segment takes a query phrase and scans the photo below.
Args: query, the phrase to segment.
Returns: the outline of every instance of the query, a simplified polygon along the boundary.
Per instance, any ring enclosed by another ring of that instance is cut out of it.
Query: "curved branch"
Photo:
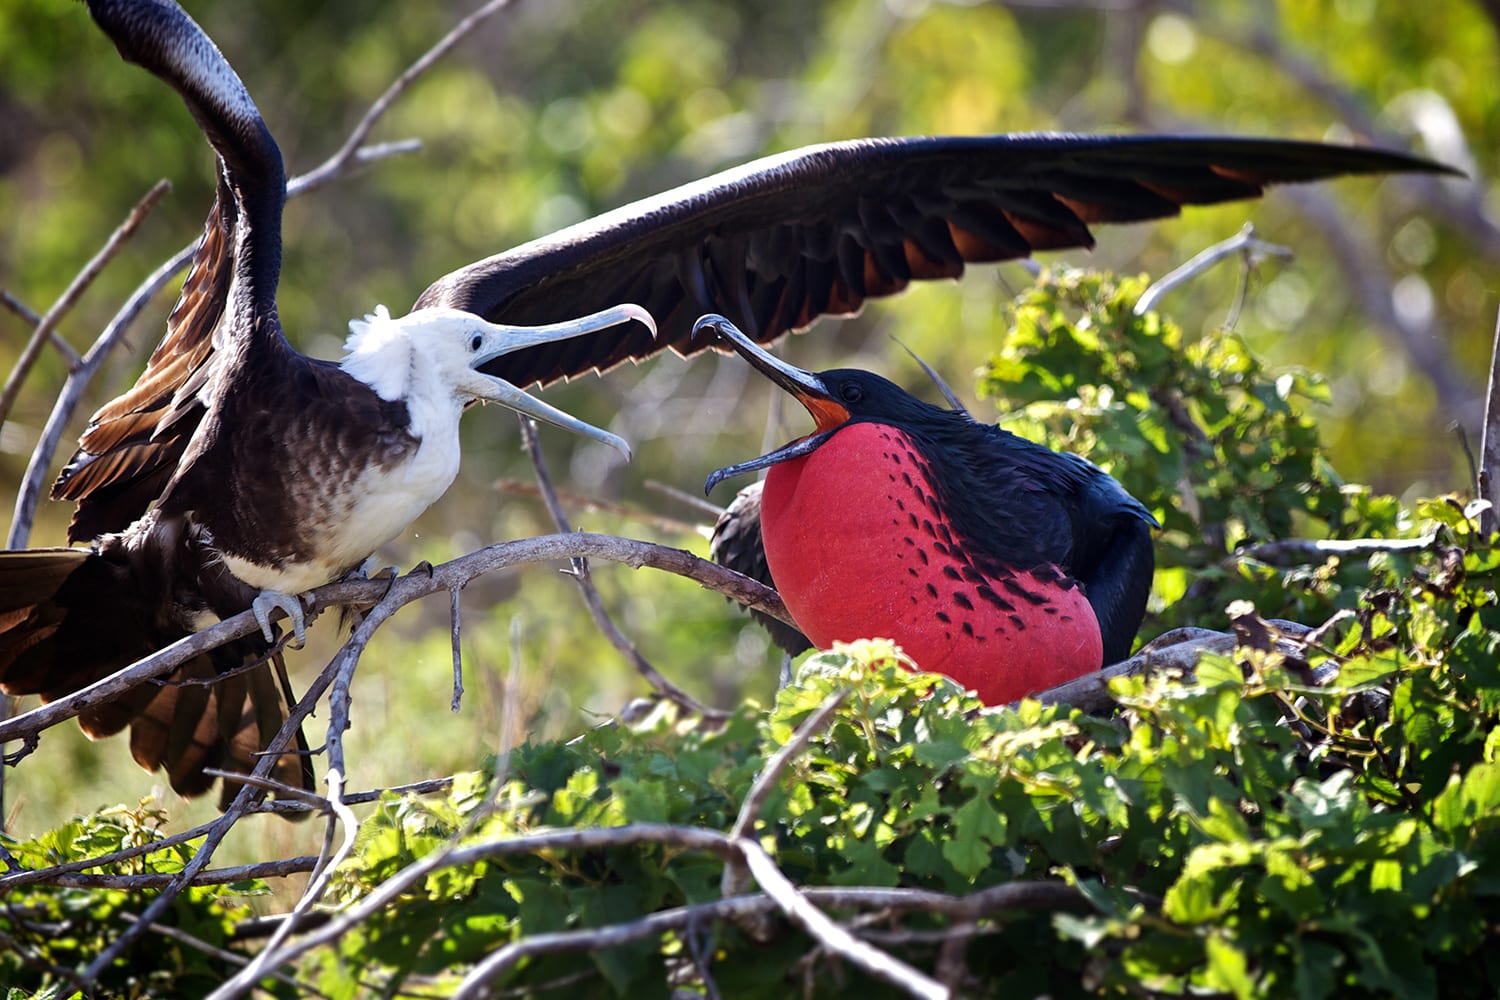
[[[312,617],[330,607],[370,608],[389,595],[395,608],[437,592],[463,586],[485,573],[525,564],[582,557],[602,559],[636,568],[648,567],[684,576],[747,607],[790,624],[790,617],[776,592],[747,577],[682,550],[626,538],[588,533],[535,537],[489,546],[431,569],[410,573],[393,581],[363,580],[334,583],[309,592]],[[0,743],[24,737],[72,717],[87,708],[109,700],[143,682],[166,675],[190,658],[260,630],[252,612],[247,611],[177,642],[77,692],[0,723]]]

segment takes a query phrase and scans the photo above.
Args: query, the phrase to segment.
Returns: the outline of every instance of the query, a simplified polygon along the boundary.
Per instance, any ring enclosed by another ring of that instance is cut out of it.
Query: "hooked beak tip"
[[[721,315],[709,313],[702,316],[694,323],[692,334],[695,338],[707,330],[724,337],[723,326],[729,323],[727,319]]]
[[[650,332],[653,339],[657,339],[659,335],[658,328],[653,316],[644,308],[632,303],[625,303],[620,308],[622,313],[627,317],[635,320],[645,326]]]

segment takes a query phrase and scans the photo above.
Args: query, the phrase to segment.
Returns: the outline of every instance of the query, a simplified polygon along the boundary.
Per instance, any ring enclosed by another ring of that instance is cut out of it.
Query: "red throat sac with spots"
[[[844,427],[811,454],[772,465],[765,483],[762,504],[764,545],[770,571],[792,616],[814,645],[827,649],[833,642],[875,637],[893,638],[922,669],[943,674],[976,691],[986,704],[1003,704],[1099,669],[1104,655],[1098,621],[1082,590],[1050,566],[996,573],[993,559],[985,560],[986,574],[965,551],[928,478],[926,463],[908,435],[889,425],[861,421]]]

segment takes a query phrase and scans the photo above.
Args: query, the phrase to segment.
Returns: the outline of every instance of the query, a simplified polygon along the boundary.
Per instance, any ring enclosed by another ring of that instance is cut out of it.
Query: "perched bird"
[[[404,350],[413,358],[444,350],[425,341],[449,339],[444,370],[464,380],[493,375],[482,393],[550,382],[672,349],[684,356],[719,343],[694,333],[694,319],[706,312],[732,309],[760,343],[922,280],[960,276],[966,263],[1020,258],[1040,249],[1090,245],[1089,224],[1171,216],[1183,205],[1257,196],[1263,184],[1339,174],[1445,169],[1403,154],[1316,143],[1227,138],[1028,135],[854,140],[772,156],[638,202],[462,268],[434,282],[401,320],[378,313],[355,331],[342,367],[302,359],[284,342],[275,319],[284,179],[279,151],[240,81],[207,36],[171,0],[89,0],[92,13],[126,58],[145,67],[180,92],[219,156],[220,193],[163,341],[133,388],[97,412],[53,494],[78,503],[68,538],[90,548],[17,554],[0,559],[0,690],[52,697],[107,673],[190,627],[249,605],[296,607],[285,595],[336,576],[408,521],[448,480],[457,454],[424,428],[456,419],[457,402],[421,406],[395,373]],[[97,736],[132,725],[133,753],[147,767],[167,765],[174,788],[205,791],[202,763],[244,769],[285,708],[270,708],[265,671],[221,675],[264,652],[264,637],[186,666],[180,677],[217,682],[143,688],[82,718]],[[319,426],[326,412],[329,447],[298,467],[267,446],[271,429]],[[623,302],[636,302],[658,321],[657,336],[627,308],[534,339],[477,325],[546,325]],[[126,593],[108,613],[88,609],[96,583]],[[396,483],[402,472],[425,466],[421,489]],[[482,394],[453,382],[455,399]]]
[[[268,614],[274,606],[287,611],[299,643],[305,627],[297,593],[340,578],[401,532],[448,488],[459,468],[459,417],[472,402],[495,402],[630,452],[622,439],[574,419],[478,367],[510,352],[632,321],[654,330],[648,313],[628,304],[571,322],[535,327],[504,326],[441,304],[395,320],[382,308],[354,323],[340,364],[314,360],[293,351],[281,332],[276,307],[284,181],[280,153],[238,78],[201,31],[174,3],[94,0],[89,9],[125,55],[177,87],[219,155],[219,199],[165,339],[135,387],[97,412],[53,494],[79,501],[69,538],[89,547],[0,554],[0,690],[52,699],[78,689],[216,620],[253,608],[264,634],[195,658],[161,686],[145,685],[79,716],[86,733],[99,738],[130,726],[132,755],[147,770],[165,766],[171,785],[182,794],[201,794],[213,784],[204,767],[246,771],[284,721],[289,691],[279,690],[263,662],[275,638]],[[312,778],[302,755],[290,754],[277,769],[281,780],[306,786]]]
[[[759,502],[764,564],[803,634],[817,647],[874,635],[894,638],[920,667],[951,676],[991,704],[1007,703],[1125,658],[1142,619],[1154,569],[1151,513],[1097,466],[1076,455],[1060,453],[973,418],[963,411],[932,406],[873,373],[848,368],[812,374],[767,354],[722,316],[707,315],[698,326],[718,332],[760,372],[803,404],[817,424],[815,432],[759,458],[713,472],[705,491],[732,475],[768,467]],[[751,531],[750,517],[741,516],[736,531]]]

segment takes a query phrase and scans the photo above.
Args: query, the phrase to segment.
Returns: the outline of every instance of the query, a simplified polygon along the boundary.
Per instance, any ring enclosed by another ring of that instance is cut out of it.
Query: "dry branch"
[[[582,557],[571,560],[573,578],[596,627],[615,648],[630,661],[637,671],[659,694],[690,712],[715,720],[727,718],[726,713],[701,704],[662,675],[613,621],[593,583],[587,560]],[[535,421],[522,415],[519,419],[524,449],[532,461],[540,493],[559,532],[568,533],[572,529],[555,490],[537,439]]]
[[[0,424],[7,419],[26,376],[39,358],[43,347],[61,319],[73,306],[136,231],[147,216],[171,187],[168,181],[160,180],[143,196],[95,255],[74,278],[62,295],[39,321],[0,393]]]
[[[1253,268],[1259,259],[1266,256],[1273,256],[1282,259],[1291,259],[1294,253],[1288,248],[1257,239],[1253,224],[1246,223],[1236,235],[1208,247],[1151,284],[1139,298],[1134,309],[1135,315],[1141,315],[1153,309],[1166,292],[1192,279],[1227,257],[1238,255],[1244,260],[1246,268]]]
[[[789,623],[791,618],[775,592],[756,581],[680,549],[619,537],[580,532],[567,535],[548,535],[492,545],[427,570],[411,573],[394,580],[356,580],[330,584],[309,592],[310,618],[330,607],[370,608],[389,593],[398,607],[440,591],[463,586],[483,574],[510,567],[585,556],[623,564],[637,569],[647,567],[684,576],[747,607]],[[259,630],[253,614],[247,611],[184,639],[84,689],[0,723],[0,743],[20,739],[72,717],[89,706],[106,701],[143,682],[166,675],[191,657]]]
[[[945,986],[892,956],[857,938],[818,909],[780,870],[757,841],[737,837],[734,842],[754,878],[764,891],[773,898],[790,919],[802,927],[825,947],[876,977],[898,987],[913,996],[935,1000],[947,1000],[951,992]]]

